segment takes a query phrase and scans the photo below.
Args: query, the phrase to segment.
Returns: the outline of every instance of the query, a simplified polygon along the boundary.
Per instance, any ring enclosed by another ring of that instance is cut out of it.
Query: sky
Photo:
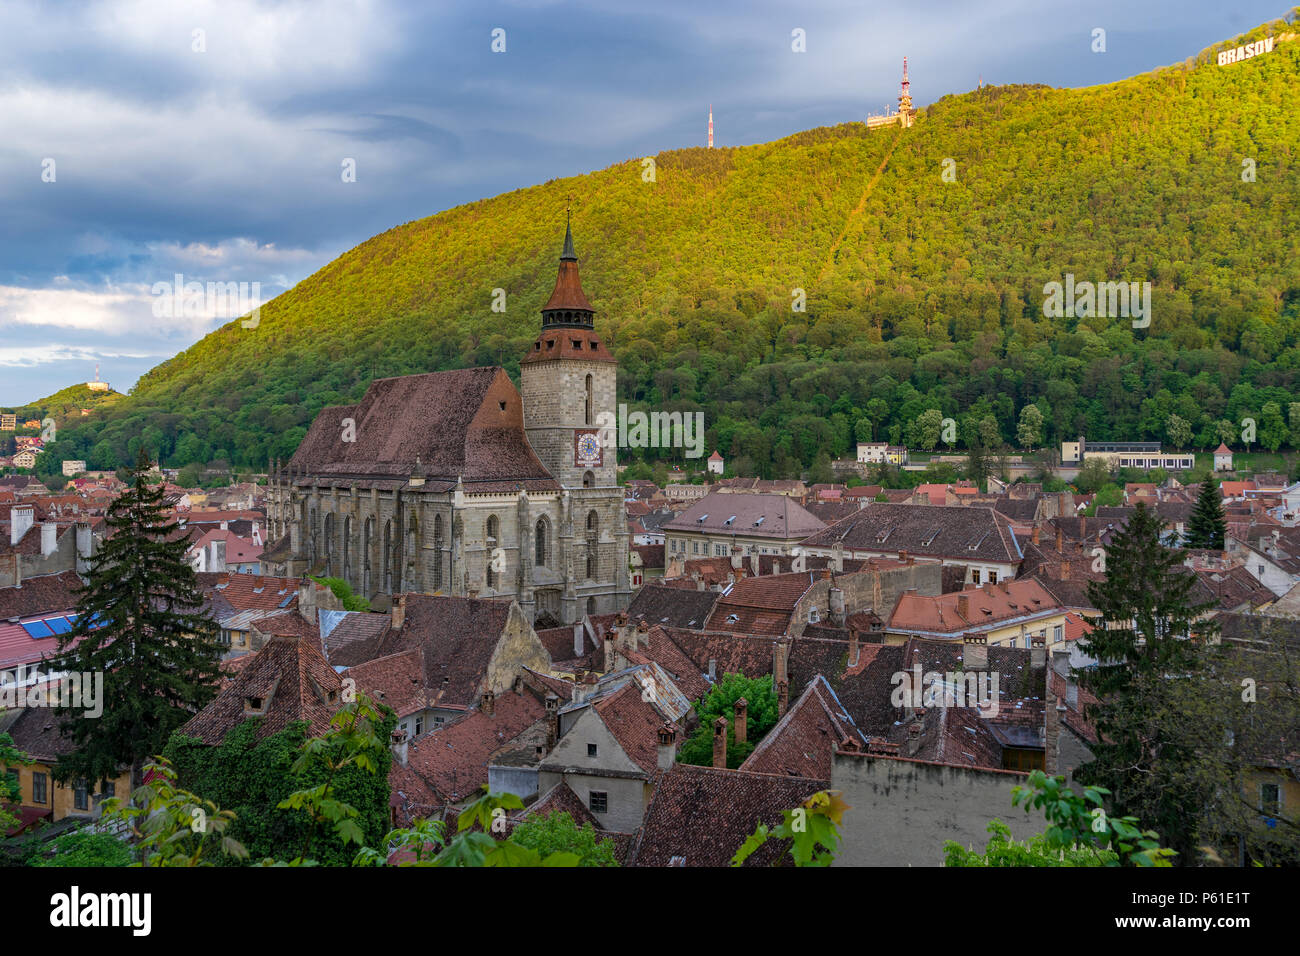
[[[0,406],[28,403],[95,375],[126,392],[142,374],[261,301],[268,301],[375,233],[467,202],[670,149],[704,144],[710,103],[718,147],[767,142],[804,129],[861,119],[896,103],[902,56],[907,55],[915,106],[986,84],[1041,83],[1068,88],[1106,83],[1176,62],[1287,12],[1287,0],[1099,0],[917,0],[620,2],[323,0],[304,2],[125,0],[88,3],[0,0]],[[221,282],[231,295],[181,298],[178,286]],[[1104,30],[1104,51],[1093,51],[1097,29]]]

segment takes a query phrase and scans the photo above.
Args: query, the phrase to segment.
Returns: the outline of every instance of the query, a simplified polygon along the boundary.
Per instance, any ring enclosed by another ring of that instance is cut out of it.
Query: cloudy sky
[[[200,314],[172,314],[152,291],[188,281],[256,284],[267,301],[372,234],[465,202],[672,148],[704,144],[708,105],[713,103],[717,145],[764,142],[807,128],[861,118],[895,100],[902,55],[908,55],[917,105],[988,82],[1083,86],[1113,81],[1182,59],[1286,11],[1287,0],[1097,0],[867,0],[595,2],[398,0],[254,2],[0,0],[0,406],[32,401],[95,373],[124,392],[147,370],[244,310],[207,302]],[[1093,30],[1105,29],[1105,53],[1093,53]],[[796,27],[806,34],[806,53],[791,51]],[[346,160],[355,161],[355,182],[342,181]],[[495,30],[504,30],[504,52],[492,51]]]

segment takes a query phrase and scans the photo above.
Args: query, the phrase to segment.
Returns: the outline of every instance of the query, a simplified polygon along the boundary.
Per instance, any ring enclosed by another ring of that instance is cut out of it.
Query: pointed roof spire
[[[561,261],[578,261],[574,247],[568,212],[566,211],[566,231],[563,249],[561,256]]]
[[[566,233],[555,286],[549,299],[542,309],[543,328],[554,325],[573,326],[591,328],[594,320],[594,310],[582,289],[578,269],[578,258],[575,251],[569,218],[566,211]]]

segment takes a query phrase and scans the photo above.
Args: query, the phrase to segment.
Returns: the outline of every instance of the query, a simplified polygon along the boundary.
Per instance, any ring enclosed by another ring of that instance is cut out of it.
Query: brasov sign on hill
[[[1223,51],[1218,54],[1218,65],[1223,66],[1272,51],[1275,43],[1275,38],[1270,37],[1261,40],[1231,49]]]

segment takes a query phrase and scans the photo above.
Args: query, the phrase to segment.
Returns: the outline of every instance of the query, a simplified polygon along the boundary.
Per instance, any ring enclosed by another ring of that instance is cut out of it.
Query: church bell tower
[[[541,331],[521,363],[521,388],[527,437],[534,452],[555,478],[566,488],[616,488],[616,360],[594,327],[594,309],[582,290],[571,228],[567,225],[554,291],[543,308]]]

